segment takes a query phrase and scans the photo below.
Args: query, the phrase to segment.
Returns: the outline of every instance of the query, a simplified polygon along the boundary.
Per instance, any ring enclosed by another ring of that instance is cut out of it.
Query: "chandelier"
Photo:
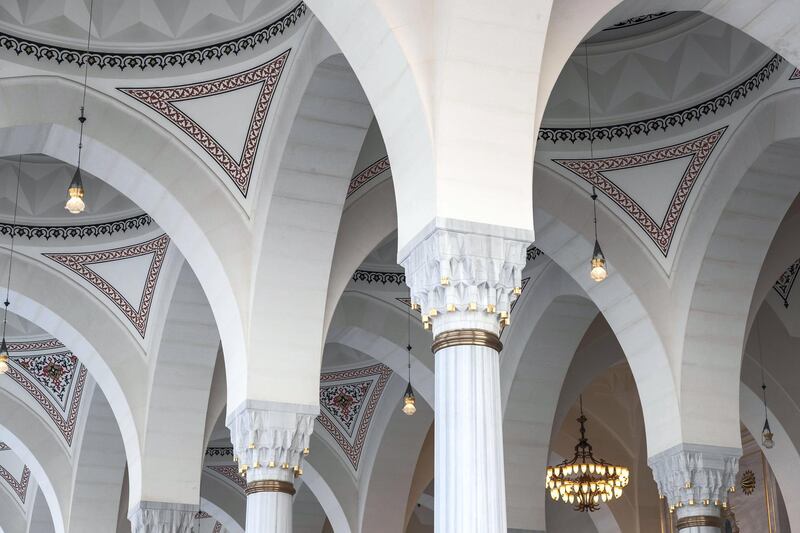
[[[620,498],[629,481],[629,470],[625,467],[612,465],[602,460],[595,459],[586,435],[585,424],[587,419],[583,413],[581,397],[579,422],[581,436],[575,448],[575,456],[547,469],[545,485],[553,500],[571,504],[576,511],[591,512],[598,510],[601,503]]]

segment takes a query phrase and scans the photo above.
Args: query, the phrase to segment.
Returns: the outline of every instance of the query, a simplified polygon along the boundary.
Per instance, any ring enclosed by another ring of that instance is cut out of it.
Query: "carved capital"
[[[248,405],[238,409],[228,417],[227,424],[230,430],[234,453],[240,471],[250,483],[265,480],[275,480],[288,481],[301,474],[303,458],[308,452],[309,442],[314,426],[314,420],[318,413],[318,408],[307,406],[293,406],[286,404],[271,404],[265,408],[255,407]]]
[[[735,482],[741,450],[736,449],[702,445],[682,444],[659,454],[649,459],[648,463],[652,470],[661,495],[666,498],[671,508],[684,506],[703,505],[707,506],[714,505],[719,506],[726,503],[728,491],[735,490]]]
[[[406,281],[410,288],[412,305],[420,307],[424,322],[432,322],[435,334],[452,329],[482,329],[497,334],[500,320],[508,320],[511,304],[520,292],[522,271],[525,266],[528,242],[512,238],[436,228],[412,249],[401,262],[406,272]]]
[[[131,529],[133,533],[149,533],[153,532],[166,533],[194,533],[194,517],[199,510],[199,506],[182,504],[154,502],[141,502],[129,513],[129,519],[131,523]]]

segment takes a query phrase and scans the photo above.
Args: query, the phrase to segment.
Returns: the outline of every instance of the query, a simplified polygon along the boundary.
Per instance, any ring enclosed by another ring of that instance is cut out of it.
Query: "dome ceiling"
[[[113,221],[143,213],[133,202],[105,182],[86,173],[82,174],[86,191],[87,209],[81,216],[70,215],[64,208],[66,197],[66,188],[72,177],[75,167],[44,155],[26,154],[22,160],[17,222],[26,225],[68,225]],[[0,222],[10,223],[13,217],[16,189],[17,161],[16,157],[0,158]]]
[[[297,1],[267,0],[102,0],[94,3],[93,48],[104,51],[131,52],[163,51],[201,46],[245,34],[268,23],[274,16]],[[63,47],[84,48],[86,41],[90,0],[9,0],[0,4],[0,31],[35,41]]]
[[[627,27],[599,31],[590,38],[588,48],[593,122],[597,125],[617,124],[683,109],[723,93],[761,69],[775,55],[772,51],[742,32],[718,20],[699,13],[678,12]],[[580,46],[565,66],[551,94],[544,118],[545,127],[559,126],[566,127],[584,126],[587,122],[588,111],[586,94],[587,80],[584,47]]]

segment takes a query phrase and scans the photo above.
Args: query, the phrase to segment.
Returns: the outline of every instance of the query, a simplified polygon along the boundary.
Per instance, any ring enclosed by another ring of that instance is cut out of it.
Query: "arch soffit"
[[[215,302],[214,311],[225,345],[227,376],[231,383],[229,390],[242,390],[246,374],[243,316],[246,316],[247,292],[250,268],[248,251],[250,230],[242,214],[212,171],[182,143],[161,127],[112,97],[90,91],[87,105],[93,109],[93,126],[84,137],[82,166],[86,171],[107,182],[151,215],[176,244],[197,275],[209,300]],[[0,138],[4,155],[23,153],[41,153],[63,161],[73,160],[79,135],[73,128],[72,105],[81,98],[78,84],[51,75],[0,80],[0,90],[6,110],[0,123]],[[212,212],[206,204],[209,197],[214,199]]]
[[[800,185],[788,171],[768,167],[787,156],[774,157],[773,149],[779,149],[780,143],[800,138],[800,114],[797,109],[798,91],[788,90],[771,96],[758,103],[728,142],[727,157],[721,157],[712,171],[721,178],[709,181],[704,196],[717,199],[712,213],[719,213],[709,221],[713,229],[696,260],[696,277],[689,271],[688,278],[696,280],[691,284],[685,321],[679,323],[682,346],[680,381],[684,412],[684,430],[691,442],[702,442],[711,439],[711,444],[738,447],[741,436],[737,411],[742,352],[749,317],[756,297],[755,291],[765,258],[785,214],[800,191]],[[703,406],[710,396],[728,408],[709,414]]]

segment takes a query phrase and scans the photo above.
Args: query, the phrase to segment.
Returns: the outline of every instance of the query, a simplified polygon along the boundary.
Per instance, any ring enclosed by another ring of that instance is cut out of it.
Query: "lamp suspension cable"
[[[14,239],[16,231],[16,226],[21,177],[22,154],[18,155],[17,176],[17,181],[12,222],[12,226],[10,240],[9,267],[8,268],[5,299],[3,303],[4,307],[2,333],[2,339],[0,342],[0,374],[5,374],[9,369],[8,363],[9,357],[8,346],[6,340],[6,335],[8,311],[10,304],[10,293],[14,254]]]
[[[765,419],[762,431],[762,444],[765,448],[770,449],[774,447],[774,435],[770,427],[768,419],[768,411],[766,395],[766,390],[765,373],[763,355],[763,347],[761,339],[761,335],[760,318],[756,318],[755,323],[757,341],[759,354],[759,358],[761,378],[762,398],[764,407]]]
[[[407,356],[408,384],[403,399],[403,405],[402,410],[404,414],[411,416],[415,414],[416,410],[416,399],[413,390],[411,378],[411,352],[412,348],[411,343],[411,316],[412,306],[409,299],[409,307],[407,315]]]
[[[585,68],[587,92],[588,130],[590,154],[590,159],[591,195],[593,210],[593,225],[595,242],[592,257],[590,263],[591,268],[590,273],[591,278],[596,282],[600,282],[606,279],[608,274],[606,266],[606,261],[598,240],[597,219],[597,201],[598,197],[594,180],[594,174],[596,171],[594,167],[594,158],[593,147],[594,133],[592,119],[591,90],[591,82],[588,53],[588,42],[584,41],[584,48]]]
[[[83,212],[85,208],[85,201],[83,200],[85,191],[82,181],[81,170],[81,159],[82,153],[84,128],[86,120],[85,112],[88,82],[89,57],[91,42],[91,35],[93,19],[93,6],[94,0],[90,0],[86,51],[83,57],[84,74],[83,78],[82,99],[80,110],[79,123],[79,138],[76,170],[70,183],[68,189],[68,198],[65,209],[72,214],[79,214]]]

